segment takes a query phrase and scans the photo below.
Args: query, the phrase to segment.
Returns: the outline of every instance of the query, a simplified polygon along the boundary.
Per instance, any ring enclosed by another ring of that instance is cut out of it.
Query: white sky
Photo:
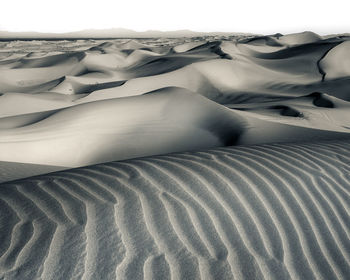
[[[212,0],[208,1],[188,0],[173,0],[169,1],[161,0],[92,0],[1,0],[0,30],[15,31],[66,32],[87,29],[127,28],[138,31],[153,30],[169,30],[188,29],[198,31],[221,31],[244,32],[267,34],[279,32],[288,33],[310,30],[320,34],[325,34],[350,32],[350,6],[347,1],[333,0],[324,1],[306,0],[263,0],[259,1],[241,0]]]

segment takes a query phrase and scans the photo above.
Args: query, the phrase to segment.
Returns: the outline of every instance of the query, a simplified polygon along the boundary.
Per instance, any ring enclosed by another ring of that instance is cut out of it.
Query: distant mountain
[[[209,35],[214,36],[219,36],[242,35],[247,33],[225,32],[197,32],[188,30],[166,31],[151,30],[142,32],[139,32],[127,29],[119,28],[113,28],[111,29],[101,29],[103,30],[94,29],[84,30],[75,32],[61,33],[51,33],[29,32],[16,32],[0,31],[0,39],[14,39],[18,38],[25,39],[35,38],[40,39],[45,39],[80,38],[139,38],[162,37],[170,37],[174,38],[179,37],[192,37]]]

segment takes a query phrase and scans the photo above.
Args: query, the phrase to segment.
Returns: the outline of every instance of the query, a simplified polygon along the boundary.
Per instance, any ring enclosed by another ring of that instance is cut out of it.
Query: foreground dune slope
[[[293,144],[272,144],[224,148],[195,152],[181,153],[108,163],[82,168],[69,170],[6,183],[0,185],[0,279],[220,279],[346,279],[350,274],[350,172],[350,140],[334,141]]]

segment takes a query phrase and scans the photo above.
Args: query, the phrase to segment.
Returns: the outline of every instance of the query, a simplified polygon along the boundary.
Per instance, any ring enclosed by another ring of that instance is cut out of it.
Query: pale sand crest
[[[223,148],[197,152],[188,152],[109,163],[64,171],[7,183],[0,184],[0,279],[201,279],[348,279],[350,272],[350,141],[329,141],[322,142],[291,144],[271,144]]]

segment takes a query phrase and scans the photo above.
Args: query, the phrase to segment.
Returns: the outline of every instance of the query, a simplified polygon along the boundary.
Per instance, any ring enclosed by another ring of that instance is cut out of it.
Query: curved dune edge
[[[179,153],[103,164],[43,175],[0,185],[0,278],[5,279],[239,279],[346,279],[350,273],[350,140],[292,144],[271,144],[222,148],[197,152]]]
[[[350,136],[350,116],[348,112],[350,108],[350,102],[319,92],[314,92],[305,96],[291,98],[283,100],[249,103],[218,104],[199,94],[179,87],[165,87],[137,96],[108,99],[91,102],[60,109],[54,109],[40,112],[0,118],[0,161],[67,167],[72,168],[107,162],[176,152],[197,150],[223,146],[285,142],[295,142],[317,140],[342,139]]]

